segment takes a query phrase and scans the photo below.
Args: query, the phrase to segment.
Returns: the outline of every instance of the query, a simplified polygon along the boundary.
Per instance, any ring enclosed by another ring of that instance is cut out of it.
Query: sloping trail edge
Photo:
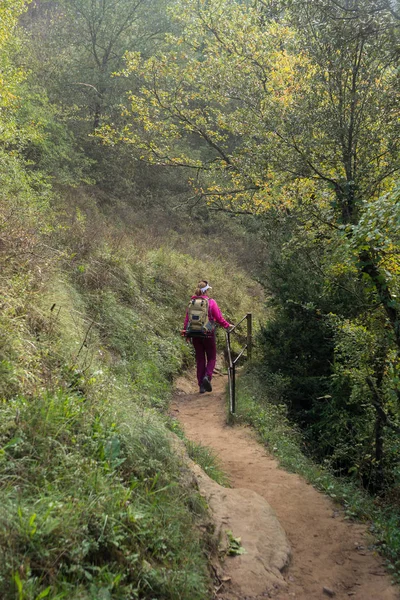
[[[244,426],[228,426],[226,420],[225,388],[228,378],[217,374],[213,380],[213,392],[199,395],[193,381],[183,377],[177,381],[171,412],[181,423],[188,439],[210,447],[216,452],[222,467],[229,477],[233,488],[252,490],[264,498],[275,512],[289,540],[292,552],[290,564],[284,573],[286,589],[272,589],[267,581],[264,593],[256,595],[243,592],[231,595],[228,585],[219,595],[219,599],[255,600],[272,597],[278,600],[319,600],[330,596],[338,600],[400,600],[399,589],[393,585],[380,557],[369,548],[370,542],[365,525],[346,521],[340,511],[329,498],[320,493],[300,477],[280,469],[277,462],[256,439],[253,430]],[[248,589],[244,580],[242,590]],[[247,576],[251,580],[251,568]]]

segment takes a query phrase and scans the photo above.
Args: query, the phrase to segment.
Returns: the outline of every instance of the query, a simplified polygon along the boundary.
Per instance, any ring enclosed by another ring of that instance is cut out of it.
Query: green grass
[[[18,253],[11,253],[0,266],[6,276],[2,302],[0,354],[0,597],[5,600],[75,599],[80,600],[136,599],[205,600],[213,595],[208,561],[209,541],[201,524],[206,520],[204,501],[182,476],[181,466],[170,443],[171,422],[166,415],[174,378],[185,366],[193,364],[193,355],[179,335],[188,298],[205,271],[214,284],[218,301],[227,318],[234,321],[246,313],[257,300],[247,295],[247,289],[253,289],[250,279],[238,270],[232,275],[225,262],[193,257],[167,246],[156,248],[160,241],[147,237],[140,246],[120,224],[110,223],[94,207],[89,224],[82,211],[58,201],[58,227],[29,235],[30,251],[21,261]],[[206,448],[189,444],[190,455],[220,484],[228,484],[214,456]],[[197,248],[209,242],[196,239]]]
[[[258,433],[260,440],[277,459],[282,467],[289,471],[300,474],[317,489],[327,495],[343,507],[345,518],[359,520],[366,523],[375,540],[376,548],[387,560],[387,566],[396,581],[400,582],[400,512],[394,507],[379,504],[376,498],[371,497],[350,479],[336,477],[327,469],[315,463],[307,456],[301,433],[288,421],[285,405],[271,403],[266,396],[265,386],[257,377],[256,372],[249,370],[238,382],[237,410],[235,418],[240,421],[244,421],[253,426]]]
[[[228,475],[224,472],[216,455],[211,449],[199,443],[186,440],[185,444],[190,458],[200,466],[208,476],[220,485],[224,487],[230,487],[230,483]]]
[[[49,598],[190,598],[202,600],[208,596],[209,581],[200,538],[195,527],[196,515],[191,511],[193,490],[182,488],[179,477],[179,464],[169,445],[165,425],[155,413],[135,411],[125,423],[120,419],[115,424],[112,406],[90,402],[82,396],[60,390],[56,393],[28,400],[20,398],[8,403],[2,412],[0,479],[2,501],[0,511],[0,545],[2,549],[2,562],[0,566],[0,597],[5,598],[37,598],[46,591]]]

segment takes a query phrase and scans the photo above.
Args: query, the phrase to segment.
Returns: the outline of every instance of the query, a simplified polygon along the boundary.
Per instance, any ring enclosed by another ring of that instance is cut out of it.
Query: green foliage
[[[2,506],[0,513],[0,534],[3,553],[0,582],[2,598],[13,598],[18,589],[23,598],[36,598],[50,588],[50,597],[119,598],[204,598],[207,594],[207,577],[202,562],[200,546],[192,526],[193,522],[178,484],[178,466],[169,446],[164,427],[156,416],[133,409],[134,414],[124,422],[120,417],[116,426],[114,408],[103,401],[92,404],[86,397],[61,391],[35,398],[33,402],[19,397],[6,405],[2,410],[1,453]]]
[[[287,232],[277,240],[270,235],[272,250],[266,274],[260,273],[268,290],[274,294],[275,311],[262,336],[266,372],[270,378],[281,377],[285,382],[285,399],[297,421],[306,427],[320,457],[330,456],[337,469],[354,471],[370,487],[381,490],[391,482],[395,459],[388,447],[391,429],[398,430],[398,356],[400,345],[400,313],[397,299],[398,261],[398,194],[394,187],[399,168],[398,125],[393,108],[397,70],[396,43],[389,31],[397,16],[392,11],[368,2],[354,8],[349,20],[346,7],[330,2],[280,2],[274,13],[263,3],[239,3],[223,0],[204,2],[177,0],[170,10],[182,30],[168,37],[165,49],[145,61],[138,53],[128,54],[125,74],[141,78],[143,88],[133,93],[126,113],[132,121],[123,128],[104,127],[101,139],[113,143],[117,140],[138,147],[141,159],[197,170],[193,185],[198,195],[216,207],[238,212],[279,214]],[[368,356],[362,356],[362,328],[368,337]],[[352,342],[344,330],[344,322],[356,335]],[[366,31],[365,22],[374,13],[374,26]],[[341,368],[346,343],[347,368]]]
[[[182,490],[165,431],[164,409],[168,406],[172,378],[194,358],[179,336],[187,300],[197,281],[207,276],[227,320],[234,322],[248,311],[259,314],[259,290],[237,266],[243,264],[256,271],[269,296],[268,321],[261,331],[258,369],[272,405],[251,405],[251,419],[272,445],[307,472],[311,462],[298,456],[298,444],[337,474],[344,473],[393,504],[399,503],[400,362],[398,197],[399,141],[396,101],[398,58],[394,11],[370,1],[355,6],[351,17],[336,2],[236,2],[232,0],[128,2],[73,0],[32,3],[25,15],[25,2],[5,0],[0,6],[0,237],[1,299],[0,380],[3,487],[0,534],[6,551],[0,587],[5,597],[33,598],[205,597],[207,584],[198,548],[189,566],[178,545],[198,546],[191,515],[197,505],[190,490]],[[397,569],[396,515],[378,522],[377,534]],[[264,216],[233,224],[228,215],[216,216],[199,203],[199,196],[216,210]],[[337,494],[335,481],[321,467],[314,482],[334,498]],[[218,467],[203,448],[190,449],[211,473],[218,475]],[[175,172],[166,176],[166,165],[183,166],[195,175],[189,183]],[[361,501],[355,508],[341,491],[349,514],[362,514]],[[288,418],[300,425],[302,432],[291,435]],[[243,222],[252,236],[250,244],[243,234]],[[188,199],[190,184],[198,195]],[[97,182],[90,192],[82,184]]]
[[[15,49],[19,45],[15,32],[18,19],[26,8],[25,0],[5,0],[0,7],[0,63],[1,67],[0,82],[1,87],[0,104],[3,111],[15,103],[16,98],[15,95],[15,87],[21,80],[24,74],[10,61],[10,51]],[[7,111],[6,116],[2,115],[0,122],[1,126],[0,131],[1,140],[5,136],[9,136],[9,127],[7,121]]]
[[[48,1],[33,6],[24,22],[31,55],[29,61],[34,73],[39,73],[52,100],[62,103],[65,115],[76,134],[82,139],[105,121],[119,118],[119,104],[130,86],[124,78],[115,77],[115,73],[122,67],[124,54],[128,51],[137,50],[148,52],[157,42],[168,21],[163,0],[138,0],[134,2],[115,0],[63,0],[58,5]]]
[[[304,232],[292,222],[290,228],[283,224],[284,235],[278,235],[271,249],[266,279],[273,296],[271,300],[271,316],[260,335],[261,349],[264,363],[260,369],[272,397],[288,405],[290,418],[301,426],[308,443],[307,449],[315,457],[330,464],[333,470],[339,474],[350,474],[373,492],[389,493],[396,479],[397,445],[391,442],[392,434],[398,426],[397,370],[398,361],[394,336],[386,332],[384,310],[380,306],[377,291],[369,278],[357,276],[356,259],[351,257],[348,241],[339,233],[329,234],[329,246],[322,245],[320,239],[324,234],[324,227]],[[273,389],[276,381],[282,383],[280,395]],[[293,217],[302,222],[302,215],[294,212]],[[374,311],[367,311],[369,306],[375,306]]]
[[[17,109],[15,118],[19,137],[18,143],[21,155],[32,170],[42,172],[55,183],[62,185],[77,186],[83,182],[91,182],[88,173],[92,162],[78,147],[74,135],[65,122],[60,109],[49,102],[45,90],[37,85],[26,84],[20,89],[23,100]]]
[[[272,206],[287,207],[307,202],[311,211],[316,205],[334,207],[337,218],[346,222],[356,220],[360,203],[391,187],[393,173],[399,170],[397,124],[391,101],[396,91],[396,62],[393,42],[388,25],[394,18],[383,8],[374,14],[374,28],[364,29],[370,2],[357,9],[349,20],[345,8],[330,2],[279,2],[279,17],[269,15],[264,3],[240,3],[229,0],[215,0],[200,3],[195,0],[176,0],[171,7],[171,13],[181,28],[178,34],[167,36],[166,48],[145,61],[137,52],[128,54],[124,75],[140,76],[143,86],[133,93],[126,113],[132,121],[122,128],[104,127],[102,139],[135,145],[143,158],[162,164],[181,165],[198,170],[193,183],[198,193],[217,206],[239,211],[259,212]]]
[[[227,534],[229,545],[228,544],[227,554],[230,555],[238,555],[245,554],[246,552],[241,543],[241,538],[239,537],[234,537],[233,533],[229,530],[226,532]]]
[[[202,542],[194,525],[204,514],[204,506],[195,491],[182,485],[179,465],[170,446],[163,409],[167,408],[173,377],[192,357],[179,335],[188,298],[206,266],[222,308],[236,318],[249,308],[247,290],[255,287],[239,270],[231,277],[227,263],[196,259],[179,251],[159,246],[160,236],[131,234],[129,222],[109,221],[89,198],[78,191],[72,195],[52,201],[58,216],[57,228],[50,228],[52,213],[30,233],[29,244],[42,254],[27,260],[17,252],[8,253],[4,262],[8,275],[1,321],[3,335],[0,348],[2,415],[0,469],[3,493],[0,515],[0,546],[5,549],[0,578],[0,595],[5,598],[71,597],[96,598],[207,598],[209,593],[209,577]],[[224,481],[214,458],[204,450],[195,452],[211,474]],[[11,244],[14,234],[14,223],[7,230]],[[198,236],[192,243],[209,245]]]
[[[316,398],[328,392],[329,388],[329,377],[331,373],[329,364],[333,356],[333,348],[332,335],[324,323],[312,308],[308,311],[306,306],[289,306],[285,310],[280,312],[276,318],[270,320],[261,333],[260,339],[264,356],[267,366],[266,371],[281,377],[285,382],[285,396],[288,400],[292,409],[300,420],[307,422],[307,412],[311,407]],[[271,383],[274,385],[275,377]],[[292,335],[295,330],[297,335]]]

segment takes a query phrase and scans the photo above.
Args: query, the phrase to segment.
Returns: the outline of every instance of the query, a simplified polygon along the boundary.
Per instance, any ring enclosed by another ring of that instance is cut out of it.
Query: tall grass
[[[204,598],[208,597],[208,577],[199,537],[194,526],[195,517],[188,509],[189,496],[195,491],[181,489],[179,482],[179,466],[169,446],[165,428],[155,414],[134,409],[125,423],[109,404],[90,402],[81,395],[61,391],[28,400],[20,397],[8,404],[2,415],[0,480],[2,501],[0,511],[0,543],[2,550],[0,593],[2,598],[36,598],[43,594],[50,598]]]
[[[160,239],[134,235],[126,223],[111,221],[89,200],[83,197],[79,203],[56,201],[54,211],[30,235],[28,259],[14,252],[0,254],[0,263],[8,271],[1,316],[0,365],[0,544],[2,559],[0,566],[0,596],[5,600],[141,598],[159,599],[204,600],[211,596],[211,580],[199,521],[204,518],[204,506],[188,483],[181,479],[181,467],[169,442],[167,410],[174,376],[194,359],[179,335],[187,302],[197,281],[206,275],[212,281],[218,302],[228,319],[234,321],[259,303],[256,293],[251,300],[247,289],[256,289],[249,278],[238,270],[232,276],[228,262],[190,255]],[[197,459],[218,476],[216,462],[201,451]],[[199,236],[196,240],[197,247],[210,244]],[[11,240],[15,234],[10,225],[5,225]],[[28,224],[21,221],[20,232],[28,231]]]

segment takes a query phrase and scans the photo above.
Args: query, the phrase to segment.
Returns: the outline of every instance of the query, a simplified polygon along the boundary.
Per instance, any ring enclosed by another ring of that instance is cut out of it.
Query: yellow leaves
[[[25,2],[22,0],[2,0],[0,7],[0,50],[6,44],[12,35],[15,26],[21,13],[26,9]]]
[[[132,123],[129,133],[119,138],[139,146],[142,157],[151,153],[171,164],[197,165],[205,168],[198,188],[206,190],[210,202],[217,201],[260,211],[273,205],[288,209],[300,203],[328,204],[332,198],[329,192],[322,196],[317,182],[311,178],[288,184],[284,179],[276,156],[282,156],[282,142],[274,132],[284,123],[302,94],[309,93],[314,83],[315,68],[300,47],[294,31],[282,23],[274,22],[260,26],[258,13],[246,3],[238,3],[226,0],[177,0],[174,4],[173,13],[182,23],[183,32],[180,36],[167,35],[165,50],[145,61],[137,53],[127,55],[126,73],[133,73],[143,81],[142,90],[132,97],[130,111]],[[275,170],[266,167],[270,160],[275,163]],[[185,136],[190,142],[184,146],[182,140]],[[324,173],[329,175],[329,168],[324,166]],[[197,159],[200,154],[205,162]]]
[[[125,54],[126,70],[125,68],[124,73],[128,75],[138,70],[141,63],[141,56],[140,52],[129,52]]]
[[[296,95],[304,91],[307,84],[307,73],[312,71],[312,68],[304,54],[291,54],[286,50],[273,53],[270,57],[271,67],[269,73],[269,79],[266,86],[269,93],[285,112],[296,100]]]
[[[20,15],[25,9],[25,3],[21,0],[1,0],[0,5],[0,117],[0,132],[2,141],[13,142],[21,137],[22,133],[15,120],[15,111],[18,107],[19,100],[18,93],[18,84],[24,79],[25,73],[19,68],[15,68],[11,61],[9,52],[11,45],[16,48],[17,40],[15,34],[15,29]],[[29,133],[33,134],[34,130]]]
[[[353,274],[353,276],[357,274],[357,269],[355,263],[340,262],[336,263],[325,265],[325,273],[328,279],[338,279],[347,275]]]

